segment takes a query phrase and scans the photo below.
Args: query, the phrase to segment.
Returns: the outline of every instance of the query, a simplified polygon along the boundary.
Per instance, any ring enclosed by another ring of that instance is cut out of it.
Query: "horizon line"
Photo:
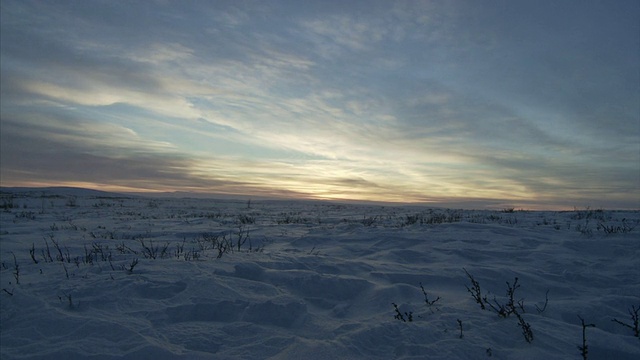
[[[122,191],[101,189],[97,186],[44,185],[40,186],[10,186],[0,185],[0,192],[24,191],[28,192],[66,190],[93,191],[111,195],[132,196],[138,196],[150,198],[199,199],[250,201],[306,201],[332,203],[343,203],[354,205],[399,206],[441,208],[469,210],[516,211],[573,211],[596,210],[625,211],[640,211],[640,207],[624,207],[608,208],[601,206],[573,206],[523,200],[483,198],[465,198],[453,197],[449,199],[435,199],[431,201],[392,201],[342,198],[330,198],[307,196],[299,196],[271,194],[255,194],[227,192],[176,190],[132,189]]]

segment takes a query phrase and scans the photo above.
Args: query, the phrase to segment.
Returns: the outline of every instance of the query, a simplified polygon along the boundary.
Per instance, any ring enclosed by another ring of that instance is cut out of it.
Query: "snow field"
[[[455,359],[582,359],[578,346],[583,343],[579,315],[597,327],[587,329],[588,359],[639,359],[640,342],[631,329],[611,320],[633,324],[628,309],[640,307],[640,211],[581,210],[565,212],[481,211],[286,201],[242,201],[191,199],[155,199],[80,192],[76,193],[4,192],[0,219],[1,291],[0,354],[3,359],[300,359]],[[515,298],[523,301],[522,318],[530,325],[534,338],[528,343],[514,314],[504,319],[489,309],[483,311],[464,286],[472,286],[463,268],[477,280],[486,299],[505,304],[507,284],[519,278]],[[412,321],[397,320],[393,302],[406,319],[411,312]],[[220,255],[219,244],[233,244]],[[427,305],[421,283],[430,301],[439,300]]]

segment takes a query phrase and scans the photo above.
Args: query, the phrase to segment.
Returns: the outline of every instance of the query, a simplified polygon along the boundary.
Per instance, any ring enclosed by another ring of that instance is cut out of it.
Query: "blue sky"
[[[304,198],[440,203],[551,209],[581,207],[640,208],[640,5],[639,1],[44,1],[1,1],[0,57],[0,165],[1,186],[79,186],[118,191],[181,191]]]

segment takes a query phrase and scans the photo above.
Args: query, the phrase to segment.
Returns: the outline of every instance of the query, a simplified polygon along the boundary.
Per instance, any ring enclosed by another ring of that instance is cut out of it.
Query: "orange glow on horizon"
[[[264,187],[243,193],[237,189],[233,191],[208,191],[204,189],[178,189],[174,188],[154,189],[139,187],[72,181],[51,182],[37,181],[28,181],[20,183],[11,182],[2,184],[3,187],[23,187],[30,188],[63,187],[82,188],[115,193],[135,193],[148,195],[179,192],[191,193],[202,197],[220,195],[231,197],[236,196],[240,198],[250,197],[289,200],[308,200],[342,202],[359,202],[376,204],[401,205],[411,205],[437,207],[447,207],[451,208],[497,210],[514,209],[514,211],[571,211],[581,207],[558,205],[551,205],[546,202],[527,201],[527,199],[510,199],[500,200],[488,198],[460,197],[436,197],[429,199],[423,197],[416,199],[415,193],[403,197],[401,194],[370,196],[366,193],[351,195],[318,191],[314,193],[305,193],[299,192],[283,193],[275,189]]]

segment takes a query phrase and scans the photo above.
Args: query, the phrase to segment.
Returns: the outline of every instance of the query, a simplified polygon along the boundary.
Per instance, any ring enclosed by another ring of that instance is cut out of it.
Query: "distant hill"
[[[19,195],[42,196],[66,196],[89,197],[107,197],[111,198],[116,197],[134,197],[133,195],[129,195],[90,189],[71,187],[0,187],[0,193],[4,194],[7,193]]]

